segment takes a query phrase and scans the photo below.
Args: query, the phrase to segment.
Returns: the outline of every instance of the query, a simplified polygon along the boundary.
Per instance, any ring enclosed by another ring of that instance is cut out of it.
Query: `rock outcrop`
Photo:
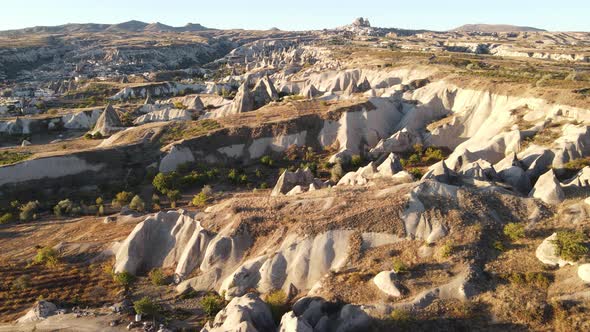
[[[294,195],[313,188],[312,190],[318,189],[324,187],[325,185],[322,181],[314,177],[311,171],[307,168],[304,170],[298,169],[294,172],[286,170],[280,176],[271,193],[271,196],[277,196],[283,194],[287,194]]]
[[[396,297],[402,296],[397,284],[397,277],[395,271],[382,271],[375,276],[373,280],[374,284],[383,292],[389,296]]]
[[[206,325],[200,332],[251,332],[274,331],[276,328],[269,306],[264,302],[255,294],[250,293],[243,296],[232,299],[227,306],[216,315],[214,321]]]
[[[534,187],[528,196],[532,197],[537,198],[548,204],[557,204],[561,202],[565,199],[565,195],[561,187],[560,183],[557,179],[553,171],[554,170],[549,170],[538,179]]]
[[[174,121],[191,120],[192,117],[190,112],[186,110],[182,109],[164,109],[150,112],[139,117],[135,119],[133,123],[136,125],[140,125],[145,123],[156,122]]]
[[[43,320],[52,315],[57,311],[57,307],[54,303],[42,300],[37,302],[33,306],[24,316],[20,317],[17,321],[19,323],[25,323],[38,321]]]
[[[590,283],[590,264],[580,264],[577,270],[577,274],[580,279],[586,283]]]
[[[543,263],[548,265],[561,267],[567,265],[572,265],[575,263],[565,260],[558,256],[556,246],[554,242],[557,238],[557,233],[553,233],[552,235],[545,239],[543,241],[537,248],[535,254],[537,258]]]

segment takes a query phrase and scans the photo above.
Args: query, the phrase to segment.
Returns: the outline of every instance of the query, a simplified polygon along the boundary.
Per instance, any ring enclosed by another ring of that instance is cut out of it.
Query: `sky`
[[[182,26],[189,22],[202,24],[207,27],[223,29],[229,28],[264,29],[275,27],[285,30],[301,30],[331,28],[348,24],[356,17],[367,17],[373,26],[413,29],[448,30],[467,23],[509,24],[536,27],[554,31],[590,31],[590,0],[570,0],[566,1],[544,0],[403,0],[353,0],[299,0],[295,1],[241,0],[204,1],[199,0],[15,0],[0,0],[0,30],[16,29],[35,26],[58,25],[69,23],[118,23],[134,19],[150,23],[157,22],[175,26]]]

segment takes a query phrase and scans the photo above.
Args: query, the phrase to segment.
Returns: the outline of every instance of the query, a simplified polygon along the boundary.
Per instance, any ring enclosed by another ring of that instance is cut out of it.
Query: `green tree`
[[[155,323],[156,318],[161,310],[160,306],[156,303],[152,301],[149,297],[146,296],[139,300],[134,302],[134,307],[135,311],[139,314],[152,316],[154,323]]]
[[[177,201],[181,198],[181,195],[179,190],[168,190],[166,195],[170,201],[171,205],[172,208],[176,208]]]

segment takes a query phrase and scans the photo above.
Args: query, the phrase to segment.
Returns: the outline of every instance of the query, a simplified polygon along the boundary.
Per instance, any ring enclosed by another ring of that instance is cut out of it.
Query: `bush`
[[[331,174],[331,180],[333,183],[337,183],[342,177],[344,172],[342,166],[340,162],[337,162],[332,168],[330,172]]]
[[[392,320],[398,325],[404,326],[412,322],[412,317],[409,312],[406,311],[401,309],[395,309],[391,312],[390,316],[391,320]]]
[[[220,296],[216,294],[210,294],[203,297],[199,302],[200,306],[206,314],[206,315],[210,317],[214,317],[218,312],[222,310],[225,305],[224,299]]]
[[[131,201],[129,205],[130,209],[132,209],[139,212],[144,212],[145,210],[145,204],[143,200],[138,196],[140,195],[135,195]]]
[[[47,266],[48,267],[56,267],[59,261],[57,251],[50,247],[45,247],[38,250],[36,255],[33,259],[33,263],[36,264],[43,264]]]
[[[454,245],[451,241],[447,241],[442,247],[440,252],[442,257],[445,258],[447,258],[451,256],[454,250]]]
[[[363,158],[359,155],[353,155],[351,158],[351,165],[354,167],[358,167],[362,166],[363,162]]]
[[[153,285],[158,286],[165,285],[166,283],[166,276],[160,268],[155,268],[150,271],[148,275],[150,280]]]
[[[503,229],[503,233],[509,238],[513,241],[520,239],[525,237],[525,232],[524,225],[523,225],[519,223],[510,223],[506,225],[505,225]]]
[[[34,219],[38,218],[37,217],[36,213],[40,207],[40,203],[37,201],[31,201],[26,204],[20,207],[20,211],[19,218],[22,221],[28,221]]]
[[[130,273],[125,271],[125,272],[118,273],[114,274],[113,278],[116,283],[122,286],[127,290],[135,281],[135,276]]]
[[[207,203],[209,199],[209,197],[205,194],[202,192],[198,193],[200,194],[195,195],[191,201],[192,205],[196,207],[200,207],[200,208],[204,207]]]
[[[4,214],[0,216],[0,224],[5,224],[10,222],[14,220],[14,217],[12,213],[4,213]]]
[[[21,291],[27,289],[31,287],[31,278],[27,275],[21,275],[13,281],[11,286],[11,290],[16,290]]]
[[[172,208],[176,208],[176,204],[177,202],[181,197],[180,191],[178,190],[171,190],[167,191],[167,196],[170,201],[171,205]]]
[[[408,271],[408,267],[398,258],[393,258],[393,271],[396,273],[404,273]]]
[[[116,206],[123,206],[129,204],[131,200],[134,196],[132,192],[123,191],[118,193],[117,193],[114,200],[113,199],[113,204]]]
[[[557,233],[557,240],[552,241],[556,248],[556,254],[562,258],[569,261],[579,261],[582,257],[588,253],[588,248],[583,244],[586,240],[585,234],[581,232],[569,231],[561,231]]]
[[[444,156],[441,149],[430,147],[425,151],[424,158],[426,162],[436,162],[440,161],[444,159]]]
[[[409,173],[416,179],[420,179],[422,178],[424,174],[422,172],[419,168],[413,168],[409,170]]]
[[[53,210],[55,215],[58,217],[61,217],[66,215],[69,216],[76,216],[81,214],[81,208],[79,205],[75,204],[70,200],[66,199],[61,201],[56,205],[55,205]]]
[[[148,315],[152,316],[154,319],[158,315],[160,311],[160,307],[148,297],[143,297],[143,298],[139,300],[134,302],[134,310],[135,310],[137,314]]]
[[[268,166],[272,166],[274,165],[274,161],[273,160],[270,156],[266,155],[261,158],[260,159],[260,163],[261,163]]]
[[[275,291],[268,293],[265,298],[265,301],[269,306],[275,322],[280,322],[283,315],[288,311],[287,302],[287,296],[283,290],[275,290]]]
[[[228,172],[228,176],[227,177],[230,182],[234,183],[238,183],[239,179],[239,175],[236,169],[232,169]]]

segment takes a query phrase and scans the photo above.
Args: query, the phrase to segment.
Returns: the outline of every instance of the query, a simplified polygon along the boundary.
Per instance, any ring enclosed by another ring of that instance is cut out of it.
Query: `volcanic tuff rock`
[[[93,134],[99,133],[103,136],[109,136],[119,131],[123,128],[123,125],[116,110],[109,104],[98,119],[93,130],[90,132]]]
[[[253,293],[250,293],[243,296],[232,299],[227,306],[216,315],[212,323],[208,322],[201,332],[215,332],[238,331],[246,332],[267,331],[274,331],[276,328],[269,306]]]
[[[42,300],[40,300],[34,304],[32,308],[23,316],[17,320],[18,323],[22,323],[33,322],[45,319],[53,314],[57,311],[57,307],[54,303]]]
[[[557,204],[565,199],[565,195],[561,187],[560,183],[555,176],[553,170],[549,170],[538,179],[533,189],[529,195],[532,197],[540,199],[544,202],[548,204]]]
[[[545,239],[543,241],[537,248],[535,253],[537,258],[543,263],[549,265],[562,267],[566,265],[573,265],[574,263],[563,259],[557,255],[557,250],[556,245],[552,242],[557,239],[557,233],[553,233],[552,235]]]

